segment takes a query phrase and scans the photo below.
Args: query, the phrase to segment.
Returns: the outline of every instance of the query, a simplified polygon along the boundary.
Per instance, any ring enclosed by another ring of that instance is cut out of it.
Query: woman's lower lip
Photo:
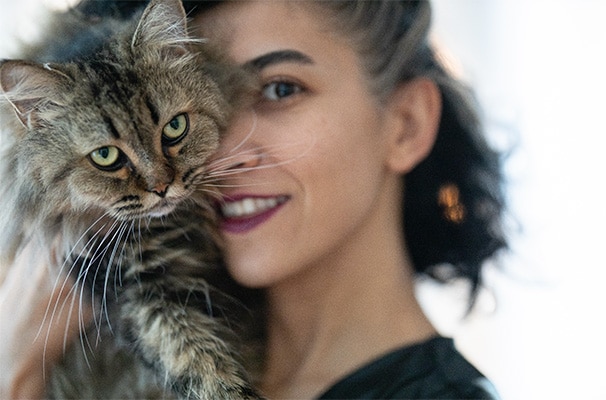
[[[275,207],[258,214],[249,217],[235,218],[225,218],[221,221],[220,228],[223,231],[227,233],[238,234],[245,233],[253,229],[262,224],[272,217],[284,204],[280,204]]]

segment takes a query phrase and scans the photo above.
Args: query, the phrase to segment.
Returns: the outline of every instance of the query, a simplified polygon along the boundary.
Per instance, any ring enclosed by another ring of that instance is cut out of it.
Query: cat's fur
[[[56,398],[144,398],[176,396],[183,398],[257,398],[235,349],[239,338],[232,330],[241,324],[237,312],[243,309],[230,291],[234,287],[224,271],[214,218],[211,177],[230,167],[228,162],[208,163],[233,110],[254,88],[254,81],[244,71],[223,61],[202,43],[188,37],[185,14],[179,0],[153,0],[136,22],[112,25],[113,37],[99,50],[63,63],[3,60],[0,66],[2,141],[1,169],[0,250],[2,269],[8,269],[25,244],[50,262],[61,290],[70,291],[72,301],[92,301],[95,322],[82,337],[81,345],[72,346],[63,363],[53,370],[48,396]],[[70,304],[50,304],[46,318],[69,310]],[[177,134],[176,138],[163,136],[164,127]],[[75,282],[74,287],[62,278],[69,274]],[[112,161],[109,166],[95,166],[100,157],[101,162]],[[178,133],[188,124],[186,134],[178,137]],[[120,155],[112,162],[116,147]]]

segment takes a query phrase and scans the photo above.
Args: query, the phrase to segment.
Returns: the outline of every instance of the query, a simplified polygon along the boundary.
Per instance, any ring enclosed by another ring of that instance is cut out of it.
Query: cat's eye
[[[163,145],[167,146],[171,146],[176,144],[184,138],[187,133],[189,129],[189,120],[187,114],[183,113],[182,114],[176,115],[169,123],[165,125],[163,129],[162,140]]]
[[[95,150],[89,154],[89,159],[92,161],[93,165],[100,169],[109,171],[116,170],[122,167],[123,165],[122,161],[123,159],[121,151],[115,146],[106,146]]]
[[[262,88],[262,93],[263,97],[267,100],[274,101],[279,101],[299,93],[302,92],[302,87],[294,83],[286,81],[275,81],[267,84]]]

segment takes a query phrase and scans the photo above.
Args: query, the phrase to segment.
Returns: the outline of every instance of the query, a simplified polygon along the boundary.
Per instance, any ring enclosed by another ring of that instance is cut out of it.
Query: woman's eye
[[[176,115],[169,123],[165,125],[163,129],[162,140],[163,145],[168,146],[174,145],[183,139],[187,133],[189,129],[189,121],[186,113],[181,113],[183,114]]]
[[[278,81],[276,82],[272,82],[264,86],[262,90],[262,94],[265,99],[272,101],[278,101],[301,92],[302,88],[298,85],[294,83],[283,81]]]
[[[113,146],[106,146],[95,150],[89,154],[89,158],[95,167],[100,169],[109,171],[116,170],[122,168],[123,164],[123,159],[121,151],[117,147]]]

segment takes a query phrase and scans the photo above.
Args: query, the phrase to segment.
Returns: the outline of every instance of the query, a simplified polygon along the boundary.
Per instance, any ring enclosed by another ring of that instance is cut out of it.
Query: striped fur
[[[242,70],[226,63],[200,40],[188,38],[185,14],[178,0],[152,1],[137,21],[121,24],[112,22],[112,37],[100,48],[62,63],[6,60],[0,64],[2,140],[1,179],[0,244],[1,270],[6,271],[25,244],[36,249],[54,265],[59,290],[69,290],[72,301],[92,303],[95,323],[82,334],[81,346],[73,345],[49,382],[50,398],[136,398],[167,397],[215,399],[257,398],[236,349],[242,340],[231,328],[240,326],[245,306],[239,302],[224,268],[214,222],[207,158],[215,151],[231,113],[254,88],[253,80]],[[94,163],[93,152],[108,155],[110,147],[119,149],[117,161],[102,169]],[[187,131],[175,141],[163,135],[163,128],[187,123]],[[70,304],[50,304],[47,319],[69,310]],[[76,283],[67,285],[67,274]]]

